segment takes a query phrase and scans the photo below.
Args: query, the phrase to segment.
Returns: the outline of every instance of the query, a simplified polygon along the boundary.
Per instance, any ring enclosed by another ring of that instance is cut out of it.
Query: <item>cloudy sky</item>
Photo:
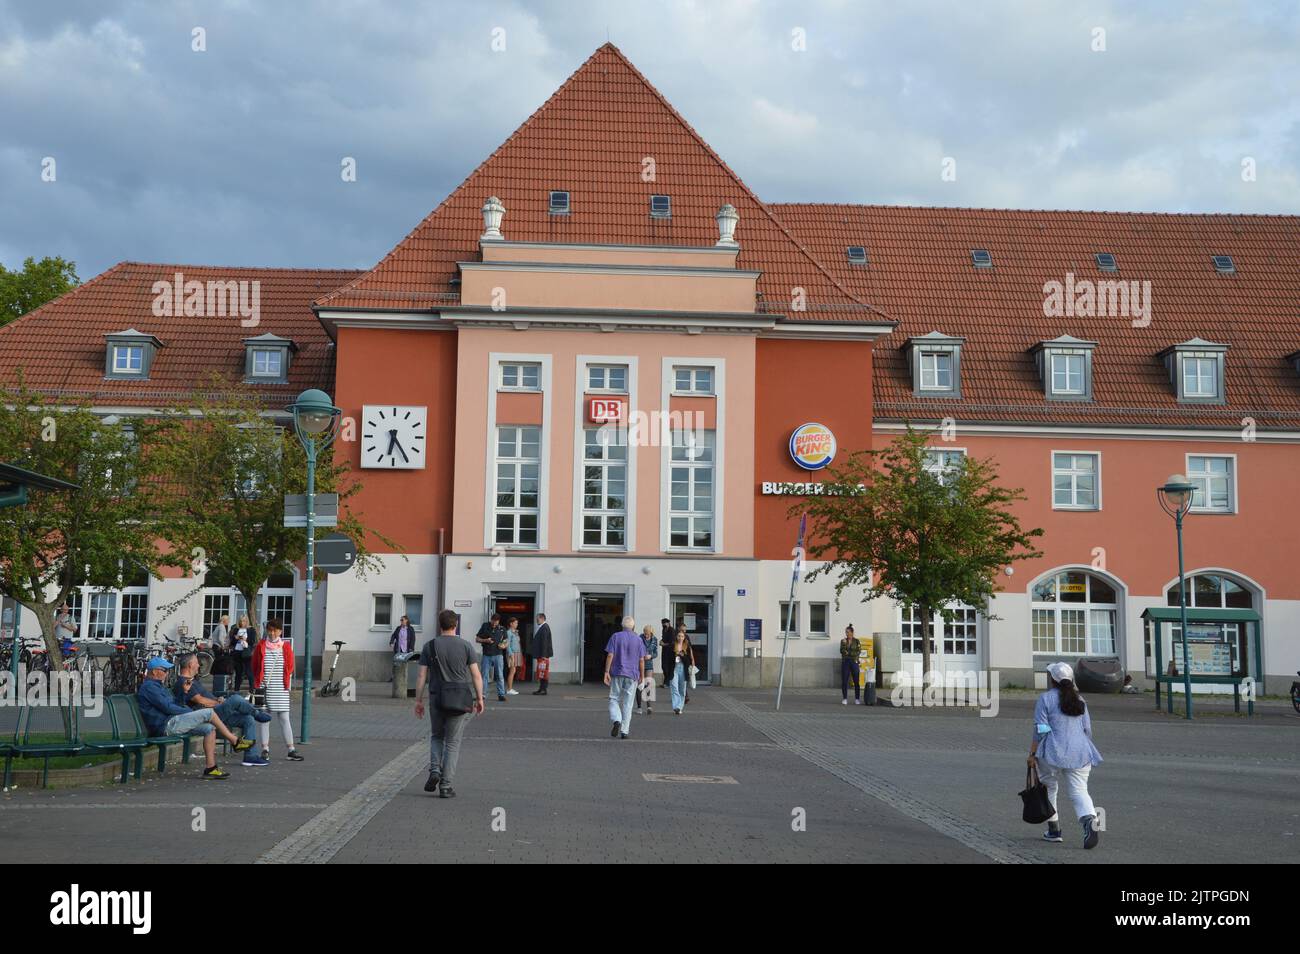
[[[1035,0],[920,2],[705,0],[556,0],[544,2],[182,0],[0,0],[0,262],[13,267],[28,255],[72,257],[85,280],[121,259],[223,265],[370,266],[395,244],[607,38],[615,42],[762,198],[770,200],[1171,211],[1300,213],[1300,4],[1289,2],[1108,2]],[[342,182],[340,160],[356,157],[358,182]],[[193,30],[205,30],[206,51],[193,51]],[[945,156],[956,160],[956,180],[942,177]],[[46,157],[54,158],[54,182],[41,177]]]

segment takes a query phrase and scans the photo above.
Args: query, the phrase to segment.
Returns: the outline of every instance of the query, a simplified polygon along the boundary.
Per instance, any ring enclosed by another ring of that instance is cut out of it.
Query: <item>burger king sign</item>
[[[790,455],[797,465],[810,471],[823,469],[833,461],[837,448],[836,440],[831,430],[821,423],[806,423],[795,430],[790,437],[789,446]]]

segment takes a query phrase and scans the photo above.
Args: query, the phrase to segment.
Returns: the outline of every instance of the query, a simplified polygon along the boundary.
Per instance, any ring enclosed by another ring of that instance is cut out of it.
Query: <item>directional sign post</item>
[[[341,573],[351,569],[356,560],[357,550],[355,543],[345,534],[334,533],[315,541],[315,567],[329,573]]]
[[[319,527],[331,527],[337,525],[338,511],[338,495],[334,493],[314,494],[314,526]],[[284,527],[289,528],[307,528],[307,494],[286,494],[284,498]]]

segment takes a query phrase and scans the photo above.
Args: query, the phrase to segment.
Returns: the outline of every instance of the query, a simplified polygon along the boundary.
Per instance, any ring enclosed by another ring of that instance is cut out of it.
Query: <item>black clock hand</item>
[[[401,454],[405,462],[409,463],[409,458],[402,447],[401,442],[396,442],[397,449]]]
[[[395,444],[397,443],[397,430],[395,429],[389,430],[390,440],[386,453],[391,455]]]

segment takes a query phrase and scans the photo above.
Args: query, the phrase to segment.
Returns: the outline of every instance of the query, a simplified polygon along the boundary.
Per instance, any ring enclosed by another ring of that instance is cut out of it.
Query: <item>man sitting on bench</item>
[[[197,735],[202,736],[206,765],[202,778],[214,780],[226,780],[230,775],[216,765],[214,731],[234,745],[238,752],[251,746],[250,739],[241,743],[221,721],[214,709],[191,710],[178,705],[168,693],[163,684],[167,670],[173,669],[173,664],[160,657],[154,657],[146,663],[147,674],[137,693],[137,701],[145,726],[151,737]]]
[[[239,745],[245,748],[242,765],[257,767],[269,765],[269,761],[253,750],[255,727],[256,722],[269,722],[272,717],[270,713],[256,708],[241,695],[236,693],[229,694],[223,701],[209,695],[198,676],[199,664],[197,654],[187,653],[179,656],[176,664],[177,676],[174,697],[177,704],[187,708],[198,709],[211,708],[220,721],[230,726],[242,728],[242,739]]]

